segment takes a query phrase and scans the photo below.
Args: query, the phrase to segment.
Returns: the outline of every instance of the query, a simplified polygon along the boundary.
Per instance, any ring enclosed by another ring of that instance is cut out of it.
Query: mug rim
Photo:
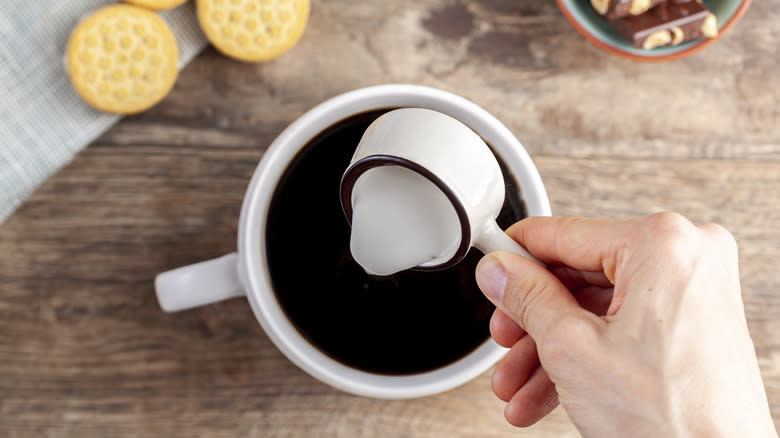
[[[505,355],[507,350],[497,344],[490,338],[465,356],[447,365],[430,371],[406,375],[382,375],[352,368],[326,355],[304,338],[288,319],[275,297],[266,260],[265,235],[267,212],[278,181],[294,157],[312,138],[325,129],[351,116],[369,111],[403,107],[420,107],[442,112],[461,121],[487,140],[503,158],[521,188],[529,216],[547,216],[551,215],[549,200],[540,176],[529,155],[514,135],[495,117],[471,101],[446,91],[425,86],[402,84],[388,84],[367,87],[349,91],[322,102],[306,112],[284,129],[266,150],[253,175],[245,195],[240,216],[238,237],[239,273],[252,309],[262,328],[274,344],[290,361],[315,378],[345,392],[368,397],[391,399],[415,398],[443,392],[464,384],[486,371]]]

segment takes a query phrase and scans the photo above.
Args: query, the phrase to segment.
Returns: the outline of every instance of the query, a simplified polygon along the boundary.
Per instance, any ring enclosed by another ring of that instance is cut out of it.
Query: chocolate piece
[[[591,0],[591,3],[597,13],[609,19],[614,19],[641,14],[658,5],[667,1],[665,0]]]
[[[702,37],[712,38],[717,36],[717,20],[707,7],[697,1],[684,1],[674,0],[662,4],[640,15],[627,17],[610,21],[610,25],[622,36],[638,48],[649,49],[661,46],[671,46]]]

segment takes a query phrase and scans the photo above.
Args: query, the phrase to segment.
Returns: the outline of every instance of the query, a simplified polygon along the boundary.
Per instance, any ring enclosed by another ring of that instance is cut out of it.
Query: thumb
[[[589,322],[593,320],[586,310],[581,307],[567,288],[551,273],[543,267],[521,256],[507,252],[500,251],[488,254],[481,260],[476,269],[476,278],[478,285],[483,292],[494,304],[522,327],[538,343],[557,325],[563,322]]]

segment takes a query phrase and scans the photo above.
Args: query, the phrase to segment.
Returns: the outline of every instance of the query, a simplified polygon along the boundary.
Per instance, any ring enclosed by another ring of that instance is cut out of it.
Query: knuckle
[[[721,249],[733,252],[737,252],[738,248],[737,242],[733,235],[724,227],[718,223],[704,223],[697,226],[705,235],[708,239],[712,241]]]
[[[649,230],[655,233],[660,237],[675,238],[680,238],[688,235],[694,227],[690,221],[680,214],[673,212],[661,212],[648,217],[648,226]]]
[[[647,218],[646,228],[643,232],[650,233],[655,243],[666,253],[671,256],[684,256],[694,249],[696,241],[699,236],[698,230],[690,221],[680,214],[671,212],[661,212],[653,215]]]

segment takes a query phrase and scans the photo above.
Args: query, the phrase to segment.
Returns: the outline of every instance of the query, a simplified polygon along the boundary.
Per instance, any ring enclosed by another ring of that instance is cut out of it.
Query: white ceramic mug
[[[452,389],[482,374],[504,356],[506,350],[489,339],[473,351],[455,362],[435,370],[409,375],[382,375],[354,369],[335,360],[320,351],[302,336],[288,319],[275,297],[265,256],[265,234],[267,214],[276,185],[288,165],[300,150],[325,129],[354,115],[382,109],[408,107],[426,108],[446,114],[462,122],[490,144],[501,157],[521,188],[528,214],[534,216],[550,215],[549,201],[539,174],[528,154],[510,131],[492,115],[472,102],[445,91],[422,86],[394,84],[363,88],[337,96],[311,109],[286,128],[267,149],[254,174],[245,195],[240,216],[238,238],[238,252],[215,259],[166,272],[157,276],[155,286],[160,306],[167,312],[183,310],[235,297],[246,296],[257,319],[271,340],[287,358],[312,376],[340,390],[359,395],[378,398],[397,399],[426,396]]]

